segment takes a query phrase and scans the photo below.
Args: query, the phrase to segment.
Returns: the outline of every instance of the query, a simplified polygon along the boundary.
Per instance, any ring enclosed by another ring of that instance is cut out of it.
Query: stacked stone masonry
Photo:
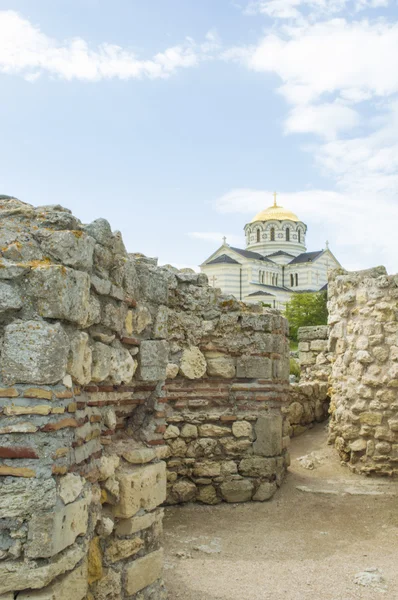
[[[329,380],[332,367],[333,355],[329,351],[328,340],[329,330],[328,326],[299,327],[298,334],[299,363],[301,372],[299,382],[291,384],[289,415],[290,426],[288,434],[292,437],[301,434],[316,423],[326,420],[329,415]]]
[[[288,461],[288,423],[287,416],[289,366],[286,321],[275,311],[248,307],[208,286],[206,276],[155,265],[156,261],[127,253],[119,233],[114,233],[105,219],[84,226],[68,210],[56,205],[35,208],[12,198],[0,198],[0,599],[41,600],[161,600],[167,596],[162,581],[162,504],[195,500],[210,504],[223,501],[268,500],[282,481]]]
[[[335,353],[335,362],[333,363],[331,409],[332,414],[330,440],[336,447],[342,459],[347,462],[351,469],[358,472],[397,475],[398,469],[398,276],[388,276],[383,266],[367,271],[349,273],[341,271],[334,272],[329,287],[330,350]]]

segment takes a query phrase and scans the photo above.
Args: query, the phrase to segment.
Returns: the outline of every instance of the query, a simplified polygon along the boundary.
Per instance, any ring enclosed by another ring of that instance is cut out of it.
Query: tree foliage
[[[287,302],[285,309],[285,315],[289,322],[290,334],[290,338],[297,341],[298,330],[300,327],[309,326],[326,325],[328,316],[327,305],[327,292],[317,292],[313,293],[299,293],[293,294],[289,302]]]

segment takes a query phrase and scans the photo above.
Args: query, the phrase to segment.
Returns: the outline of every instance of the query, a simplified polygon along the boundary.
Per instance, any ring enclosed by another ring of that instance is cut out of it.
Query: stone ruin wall
[[[299,382],[291,384],[289,415],[290,426],[289,433],[291,437],[299,435],[318,422],[325,421],[329,415],[329,380],[332,368],[333,355],[329,350],[328,338],[329,334],[329,326],[314,326],[312,327],[301,327],[298,331],[298,337],[299,363],[301,371]]]
[[[335,354],[332,373],[331,410],[332,414],[330,440],[336,447],[341,457],[354,472],[398,475],[398,275],[388,276],[383,266],[366,271],[348,273],[341,271],[335,271],[329,284],[329,296],[330,348]]]
[[[108,223],[100,219],[85,227],[69,211],[58,206],[34,207],[9,198],[0,198],[0,599],[73,600],[160,600],[166,596],[162,581],[162,504],[196,500],[207,503],[268,499],[282,480],[288,460],[288,350],[286,321],[273,309],[263,313],[221,295],[220,291],[207,286],[206,276],[158,267],[150,259],[127,253],[120,235],[112,232]]]

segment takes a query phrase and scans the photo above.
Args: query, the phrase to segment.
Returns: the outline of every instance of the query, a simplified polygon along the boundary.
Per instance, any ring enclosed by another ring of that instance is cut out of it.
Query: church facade
[[[245,226],[246,249],[229,246],[225,238],[222,246],[201,265],[201,270],[208,275],[210,285],[221,288],[224,294],[233,294],[237,299],[251,303],[260,301],[274,308],[282,309],[293,294],[303,292],[315,292],[327,287],[328,271],[341,266],[326,242],[326,248],[318,251],[307,252],[306,243],[307,226],[294,213],[276,204],[275,194],[274,205],[256,215],[252,221]]]

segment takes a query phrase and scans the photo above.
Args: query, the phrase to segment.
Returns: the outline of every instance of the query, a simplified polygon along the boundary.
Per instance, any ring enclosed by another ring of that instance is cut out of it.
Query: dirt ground
[[[325,425],[319,425],[293,441],[291,447],[292,464],[285,483],[270,502],[214,506],[188,505],[166,509],[164,544],[166,555],[164,574],[170,600],[373,600],[378,598],[398,600],[398,483],[352,475],[339,461],[333,450],[327,447]],[[298,458],[307,456],[304,462],[314,463],[312,470],[303,467]]]

